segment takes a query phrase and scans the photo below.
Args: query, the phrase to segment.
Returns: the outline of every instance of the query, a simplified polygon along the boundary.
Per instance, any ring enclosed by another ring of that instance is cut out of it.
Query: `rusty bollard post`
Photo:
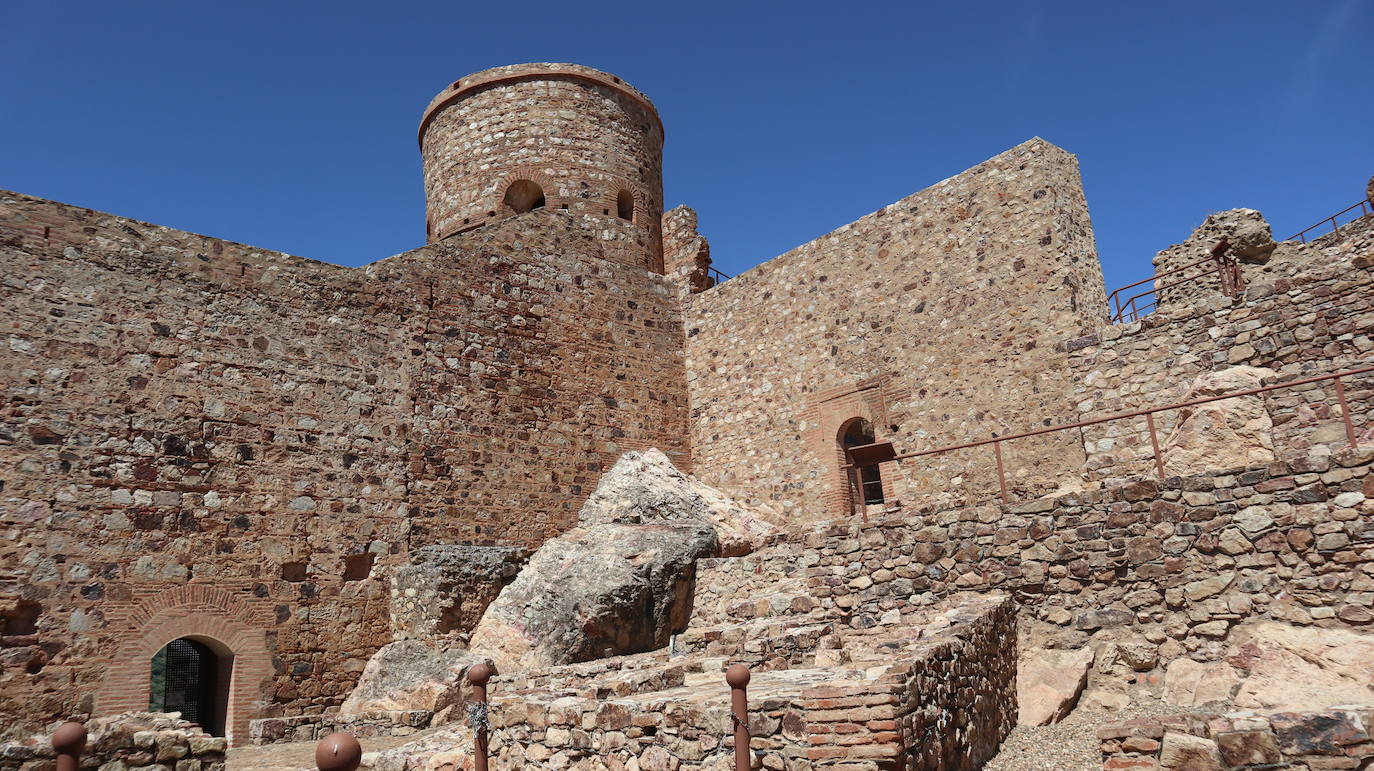
[[[746,687],[752,677],[747,666],[743,664],[734,664],[726,670],[726,680],[731,689],[731,721],[733,725],[735,765],[735,771],[750,771],[751,764],[750,737],[748,723],[748,712]]]
[[[473,704],[470,710],[470,720],[474,735],[474,771],[488,771],[488,705],[487,684],[494,671],[487,662],[481,662],[468,669],[467,677],[474,689]]]
[[[56,753],[56,771],[77,771],[80,763],[80,757],[86,746],[88,735],[84,724],[72,721],[63,724],[56,729],[51,738],[52,746]]]
[[[345,732],[337,732],[327,736],[318,743],[315,753],[315,762],[319,771],[356,771],[361,761],[362,749],[356,738]]]

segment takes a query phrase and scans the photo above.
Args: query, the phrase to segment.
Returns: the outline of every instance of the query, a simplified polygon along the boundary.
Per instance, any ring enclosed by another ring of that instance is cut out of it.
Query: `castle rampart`
[[[687,354],[691,379],[695,464],[701,478],[751,503],[777,507],[791,518],[822,518],[843,515],[849,504],[837,434],[846,422],[859,417],[872,426],[875,441],[892,441],[902,451],[948,444],[1060,421],[1073,387],[1058,341],[1101,326],[1106,316],[1102,280],[1075,158],[1038,138],[686,300]],[[889,501],[997,484],[991,452],[941,458],[936,462],[883,466],[882,488]],[[1083,460],[1077,439],[1059,436],[1048,452],[1012,452],[1006,460],[1012,476],[1023,488],[1054,488],[1060,475],[1077,472]]]

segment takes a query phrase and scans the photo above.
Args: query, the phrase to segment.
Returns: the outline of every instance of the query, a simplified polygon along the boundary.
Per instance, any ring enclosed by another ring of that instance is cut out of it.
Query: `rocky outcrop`
[[[470,667],[488,659],[458,648],[448,648],[418,640],[402,640],[384,646],[368,662],[357,685],[339,710],[341,715],[354,715],[375,712],[408,711],[419,710],[438,713],[450,707],[464,703],[469,686],[464,675]]]
[[[586,526],[610,523],[637,524],[659,521],[697,521],[707,523],[716,531],[718,550],[714,556],[731,557],[748,554],[779,533],[780,520],[768,513],[744,508],[723,493],[678,470],[662,451],[651,448],[641,452],[633,451],[624,454],[604,477],[580,510],[579,525]]]
[[[1218,469],[1263,465],[1275,459],[1273,448],[1273,424],[1261,394],[1214,401],[1182,410],[1176,427],[1165,440],[1161,448],[1166,474],[1183,476]],[[1237,365],[1221,371],[1205,373],[1196,377],[1183,401],[1198,399],[1261,387],[1265,377],[1274,374],[1271,369]]]
[[[506,672],[650,650],[666,645],[671,635],[684,629],[690,616],[696,560],[716,551],[716,534],[705,522],[679,520],[636,525],[605,524],[576,528],[542,545],[515,581],[505,589],[489,607],[471,637],[470,648],[493,658],[499,671]]]
[[[1235,697],[1235,704],[1243,708],[1292,711],[1317,710],[1336,705],[1357,704],[1374,706],[1374,636],[1341,629],[1299,627],[1273,622],[1240,625],[1231,635],[1233,650],[1225,661],[1244,677]]]
[[[1213,704],[1268,711],[1293,711],[1318,710],[1345,704],[1374,705],[1374,636],[1341,629],[1301,627],[1270,621],[1242,624],[1231,631],[1224,659],[1203,664],[1187,659],[1174,660],[1166,671],[1164,699],[1185,708]]]
[[[399,566],[393,570],[390,583],[390,615],[393,639],[431,639],[468,633],[476,624],[487,606],[517,574],[528,553],[525,549],[514,547],[453,545],[434,545],[418,549],[411,556],[410,564]]]
[[[1095,658],[1092,650],[1084,648],[1077,650],[1036,650],[1025,653],[1018,664],[1017,683],[1017,697],[1019,708],[1018,724],[1025,726],[1041,726],[1055,723],[1067,716],[1075,706],[1087,682],[1089,668]]]
[[[492,656],[500,671],[570,663],[658,648],[667,644],[671,635],[684,629],[690,616],[697,558],[715,555],[746,553],[776,532],[767,520],[740,507],[724,495],[677,470],[661,452],[653,450],[625,454],[605,476],[581,509],[577,527],[543,544],[516,579],[492,602],[471,637],[470,649]]]

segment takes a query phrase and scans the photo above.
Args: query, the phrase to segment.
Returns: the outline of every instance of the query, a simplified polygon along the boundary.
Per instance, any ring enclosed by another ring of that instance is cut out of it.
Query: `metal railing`
[[[1340,230],[1339,218],[1359,208],[1360,213],[1351,218],[1350,223],[1373,212],[1374,212],[1374,200],[1364,199],[1292,236],[1285,240],[1291,241],[1296,239],[1303,243],[1307,242],[1307,234],[1316,229],[1330,223],[1334,232],[1339,234]]]
[[[1349,447],[1358,447],[1358,439],[1353,425],[1342,379],[1373,372],[1374,365],[1219,395],[1115,414],[1095,419],[1038,429],[1011,435],[945,446],[917,452],[898,454],[883,462],[895,462],[971,448],[992,445],[999,481],[1001,499],[1005,503],[1010,503],[1001,447],[1002,443],[1018,439],[1086,427],[1114,421],[1145,416],[1156,469],[1160,478],[1165,478],[1166,474],[1153,415],[1161,412],[1189,407],[1232,398],[1247,396],[1333,380]],[[847,471],[860,467],[848,463],[843,468]]]
[[[1198,281],[1216,274],[1219,278],[1222,292],[1228,296],[1236,296],[1243,288],[1243,281],[1238,263],[1225,255],[1228,245],[1224,239],[1211,249],[1208,257],[1119,288],[1109,294],[1108,301],[1112,324],[1135,321],[1145,315],[1158,306],[1160,294],[1163,290]],[[1201,269],[1194,273],[1162,284],[1157,283],[1160,279],[1181,274],[1194,269]],[[1149,289],[1129,296],[1124,295],[1130,290],[1147,284],[1153,284]]]
[[[708,266],[708,272],[713,281],[713,286],[718,285],[730,279],[730,276],[714,268]]]

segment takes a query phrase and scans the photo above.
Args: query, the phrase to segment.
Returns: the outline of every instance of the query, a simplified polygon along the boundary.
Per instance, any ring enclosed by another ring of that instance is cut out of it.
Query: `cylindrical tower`
[[[615,76],[576,64],[532,63],[488,69],[460,79],[438,95],[426,109],[419,128],[427,203],[426,229],[428,242],[541,207],[605,220],[605,231],[615,238],[644,244],[641,258],[646,268],[661,272],[662,157],[663,127],[654,107],[644,95]],[[617,254],[632,255],[637,250],[617,250]]]

